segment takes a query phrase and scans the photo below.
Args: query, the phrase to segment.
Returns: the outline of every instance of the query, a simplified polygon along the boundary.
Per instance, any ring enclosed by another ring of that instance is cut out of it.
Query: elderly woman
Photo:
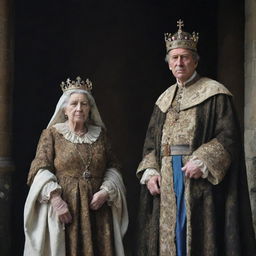
[[[121,176],[117,169],[117,165],[107,138],[105,128],[91,93],[92,85],[88,78],[85,83],[78,77],[74,82],[69,79],[61,84],[63,94],[58,103],[55,112],[46,129],[42,132],[35,157],[31,165],[28,177],[28,183],[31,187],[26,201],[24,213],[24,224],[26,240],[25,244],[24,255],[30,256],[43,255],[91,256],[95,255],[110,256],[116,255],[120,256],[124,255],[122,238],[127,229],[128,219],[126,203],[124,194],[125,190]]]

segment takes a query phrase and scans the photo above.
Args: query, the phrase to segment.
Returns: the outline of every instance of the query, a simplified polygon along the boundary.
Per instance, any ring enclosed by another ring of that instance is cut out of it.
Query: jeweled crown
[[[61,86],[62,91],[64,92],[68,90],[75,89],[85,90],[90,92],[92,89],[92,82],[87,78],[85,82],[78,76],[75,81],[74,81],[69,78],[65,81],[67,82],[61,82],[60,86]]]
[[[170,33],[165,33],[165,38],[167,54],[170,50],[177,48],[184,48],[192,50],[197,51],[197,45],[199,38],[199,33],[192,32],[194,33],[191,34],[187,32],[183,31],[182,32],[182,27],[184,27],[184,24],[182,20],[180,19],[177,23],[178,31],[174,34],[173,35]]]

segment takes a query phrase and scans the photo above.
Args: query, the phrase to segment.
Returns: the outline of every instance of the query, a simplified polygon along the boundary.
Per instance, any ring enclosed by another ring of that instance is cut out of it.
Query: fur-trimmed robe
[[[206,179],[185,179],[185,192],[187,215],[187,255],[209,256],[214,255],[238,255],[243,256],[256,255],[256,247],[252,225],[251,212],[248,194],[247,178],[238,122],[235,115],[230,92],[222,85],[212,79],[197,77],[186,85],[180,105],[180,115],[185,117],[188,126],[193,123],[190,136],[188,136],[192,155],[196,156],[208,166],[209,174]],[[160,255],[165,256],[176,255],[175,240],[176,206],[172,176],[171,157],[163,157],[162,153],[163,135],[167,117],[177,90],[177,83],[167,89],[159,98],[156,104],[149,124],[144,147],[143,159],[138,168],[137,174],[139,178],[146,168],[155,168],[161,175],[161,196],[151,196],[145,185],[142,185],[141,190],[137,255],[154,256]],[[183,165],[190,158],[186,156],[183,160]],[[174,129],[174,137],[180,132]],[[186,115],[186,112],[192,113],[192,116]]]

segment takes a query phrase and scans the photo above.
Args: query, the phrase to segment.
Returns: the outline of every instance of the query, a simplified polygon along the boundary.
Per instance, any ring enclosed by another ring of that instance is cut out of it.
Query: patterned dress
[[[36,155],[31,165],[28,178],[28,184],[31,184],[38,170],[43,169],[49,170],[55,174],[62,189],[62,199],[66,201],[72,216],[72,223],[65,226],[66,248],[66,255],[71,256],[91,256],[95,255],[104,256],[114,256],[112,216],[110,208],[106,202],[98,211],[90,210],[89,204],[92,198],[93,194],[100,190],[103,180],[107,168],[116,167],[116,164],[104,131],[100,127],[90,126],[88,131],[93,130],[96,135],[94,138],[81,138],[67,131],[67,124],[58,124],[43,131],[38,145]]]

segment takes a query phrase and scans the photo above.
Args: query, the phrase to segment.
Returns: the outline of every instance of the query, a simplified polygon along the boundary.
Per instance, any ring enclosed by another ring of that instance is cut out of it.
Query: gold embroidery
[[[141,161],[139,165],[136,173],[137,177],[140,177],[142,173],[142,171],[143,171],[148,168],[151,168],[156,170],[159,171],[159,166],[156,160],[155,151],[154,149],[153,151],[152,151],[144,157],[142,161]]]
[[[229,154],[224,148],[218,141],[217,139],[214,139],[209,142],[200,146],[200,147],[192,154],[196,156],[204,162],[208,168],[209,172],[208,178],[207,178],[211,183],[215,185],[221,182],[222,181],[231,162],[231,158]]]
[[[201,103],[210,97],[211,97],[218,94],[224,94],[232,96],[232,95],[225,86],[221,84],[214,80],[207,78],[200,78],[199,80],[190,86],[184,88],[184,93],[182,101],[181,100],[180,110],[184,110],[197,105]],[[170,86],[167,90],[162,93],[156,102],[156,105],[160,108],[163,113],[166,113],[170,107],[174,97],[177,86],[177,84],[173,84],[175,85]]]
[[[180,110],[184,110],[197,105],[201,103],[210,97],[211,97],[218,94],[224,94],[232,96],[232,95],[225,86],[216,81],[208,78],[202,78],[197,81],[197,82],[190,86],[186,87],[186,90],[184,90],[184,96],[181,102]]]
[[[64,138],[62,134],[58,133],[55,128],[48,128],[42,134],[38,147],[36,156],[31,165],[29,176],[31,181],[38,169],[50,166],[52,171],[54,171],[59,183],[62,188],[62,197],[67,202],[72,218],[72,223],[66,226],[65,232],[66,242],[66,254],[71,256],[80,255],[92,256],[95,255],[103,255],[110,256],[114,255],[113,246],[113,233],[111,209],[106,203],[98,211],[91,211],[89,206],[93,194],[100,189],[106,169],[113,166],[111,163],[112,159],[112,154],[109,146],[106,141],[105,133],[102,132],[97,140],[91,144],[85,143],[77,144],[77,148],[83,157],[84,162],[74,149],[74,144]],[[85,166],[84,161],[86,162],[90,161],[89,171],[91,172],[93,178],[85,180],[82,176]],[[88,157],[88,147],[90,147],[92,158]]]
[[[160,223],[160,255],[163,256],[176,255],[175,238],[176,209],[176,203],[175,194],[173,188],[173,172],[171,162],[171,157],[163,157],[162,160],[161,176],[162,176],[161,192]],[[172,145],[176,145],[185,144],[191,145],[193,137],[194,137],[196,121],[196,109],[192,108],[185,111],[180,111],[178,120],[176,120],[174,110],[173,112],[171,107],[166,115],[166,119],[163,127],[162,140],[162,146],[166,144]],[[191,225],[190,221],[191,217],[190,203],[190,194],[189,192],[190,180],[186,178],[185,185],[185,197],[187,213],[187,243],[189,247],[191,243]],[[187,157],[183,157],[183,161],[186,162],[190,156],[185,156]],[[175,106],[175,98],[172,105]],[[188,247],[188,251],[190,250]]]
[[[163,127],[162,144],[176,145],[180,145],[185,144],[190,145],[192,144],[192,140],[194,136],[195,130],[196,112],[196,108],[192,108],[185,111],[181,111],[179,114],[179,118],[180,119],[176,120],[175,114],[173,111],[169,111],[166,115],[166,119]]]
[[[176,255],[175,238],[175,234],[176,212],[176,205],[175,194],[173,188],[173,177],[172,179],[173,172],[171,166],[171,157],[163,157],[162,160],[161,176],[162,176],[161,183],[161,187],[160,218],[160,255],[163,256]]]

